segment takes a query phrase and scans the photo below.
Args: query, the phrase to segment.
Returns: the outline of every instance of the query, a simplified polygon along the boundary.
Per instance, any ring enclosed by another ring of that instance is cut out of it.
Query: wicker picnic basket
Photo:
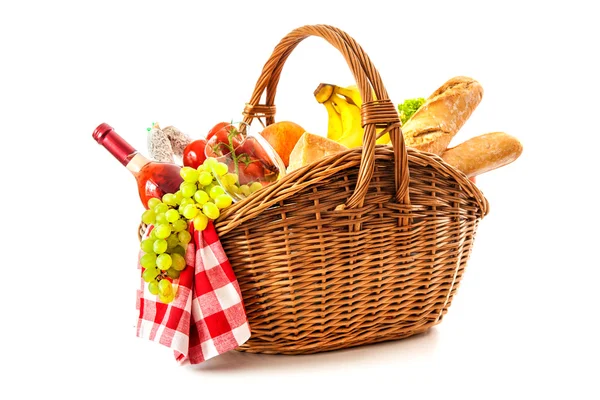
[[[351,69],[364,101],[362,115],[365,132],[363,146],[332,155],[295,171],[225,210],[214,224],[240,285],[252,335],[238,350],[258,353],[307,354],[403,338],[423,332],[440,322],[447,311],[457,290],[472,249],[479,221],[488,213],[488,203],[481,191],[463,174],[435,155],[406,148],[396,107],[389,99],[378,72],[365,52],[349,35],[337,28],[325,25],[308,25],[294,30],[281,40],[264,67],[251,98],[244,111],[244,122],[251,124],[255,118],[267,126],[274,122],[276,90],[285,61],[297,45],[308,36],[321,37],[338,49]],[[376,145],[376,131],[379,127],[390,133],[393,145]],[[372,90],[378,100],[373,101]]]

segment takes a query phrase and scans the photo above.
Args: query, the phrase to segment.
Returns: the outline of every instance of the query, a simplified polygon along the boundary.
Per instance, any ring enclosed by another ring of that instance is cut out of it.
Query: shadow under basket
[[[275,108],[273,104],[279,76],[286,59],[299,42],[310,36],[320,36],[338,49],[346,59],[363,97],[362,115],[365,128],[363,146],[332,155],[294,171],[226,209],[214,224],[239,282],[251,330],[251,338],[237,350],[269,354],[308,354],[403,338],[423,332],[442,321],[458,288],[471,252],[478,223],[487,214],[488,204],[480,189],[462,173],[443,161],[439,156],[405,148],[396,107],[389,99],[378,73],[361,47],[343,31],[327,25],[311,25],[295,29],[279,43],[265,66],[244,115],[248,124],[259,117],[266,126],[274,122]],[[392,145],[375,145],[376,131],[382,129],[390,134]],[[265,93],[265,104],[258,104]]]

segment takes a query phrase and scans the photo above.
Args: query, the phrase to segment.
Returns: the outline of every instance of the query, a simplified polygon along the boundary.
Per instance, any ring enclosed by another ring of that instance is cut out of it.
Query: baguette
[[[516,160],[521,154],[523,149],[522,145],[518,139],[503,132],[492,132],[472,138],[452,148],[448,149],[441,155],[442,159],[465,174],[468,177],[474,177],[481,174],[506,165]]]
[[[468,77],[459,76],[450,79],[435,91],[417,111],[403,124],[402,131],[406,145],[415,149],[440,155],[445,151],[452,139],[468,119],[483,97],[483,88],[477,81]]]

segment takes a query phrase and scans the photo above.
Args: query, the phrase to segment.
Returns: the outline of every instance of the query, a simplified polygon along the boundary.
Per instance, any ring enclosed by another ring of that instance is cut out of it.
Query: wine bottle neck
[[[101,123],[95,130],[92,135],[96,141],[104,147],[123,165],[135,173],[145,164],[150,161],[140,154],[126,141],[119,135],[114,130],[111,126],[105,123]],[[129,166],[133,161],[135,158],[135,162],[130,168]]]

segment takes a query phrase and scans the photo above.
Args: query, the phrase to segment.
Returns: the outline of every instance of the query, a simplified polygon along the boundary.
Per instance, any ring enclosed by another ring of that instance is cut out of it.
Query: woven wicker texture
[[[361,47],[343,31],[325,24],[297,28],[281,40],[265,65],[252,96],[244,111],[245,122],[250,123],[261,117],[266,125],[274,122],[276,89],[285,60],[296,46],[308,36],[321,37],[337,48],[347,61],[364,100],[362,112],[365,135],[363,146],[330,156],[293,172],[250,197],[229,207],[216,222],[216,228],[240,284],[252,332],[251,339],[238,349],[249,352],[295,354],[312,353],[407,337],[424,331],[442,320],[459,285],[472,248],[478,222],[487,214],[488,204],[480,190],[461,173],[445,163],[437,156],[404,148],[397,110],[389,99],[378,73]],[[375,128],[384,128],[391,133],[392,146],[375,145]],[[371,88],[379,100],[373,102]]]

